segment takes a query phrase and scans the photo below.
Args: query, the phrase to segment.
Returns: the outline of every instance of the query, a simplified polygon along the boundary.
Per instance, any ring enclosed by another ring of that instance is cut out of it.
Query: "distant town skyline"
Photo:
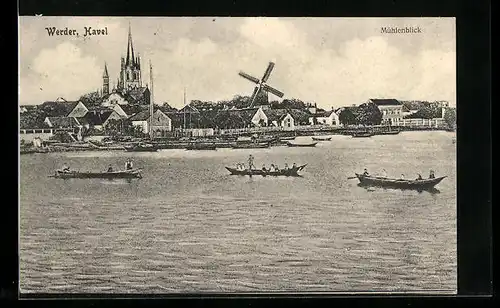
[[[456,100],[455,18],[293,18],[145,17],[34,17],[22,16],[20,20],[19,34],[20,74],[20,104],[37,104],[60,97],[74,101],[82,95],[102,88],[104,67],[106,63],[112,89],[116,85],[120,69],[120,58],[126,55],[129,24],[131,29],[135,53],[141,57],[142,85],[150,84],[149,60],[153,65],[155,103],[168,102],[172,107],[183,107],[183,89],[187,89],[187,101],[194,100],[213,101],[228,100],[237,95],[251,96],[254,84],[237,75],[240,70],[260,79],[270,61],[277,63],[267,83],[285,93],[284,98],[296,98],[306,102],[312,102],[325,109],[363,103],[371,98],[393,98],[405,100],[446,100],[454,107]],[[52,27],[77,31],[79,35],[49,35],[47,29]],[[106,35],[84,36],[86,26],[96,30],[106,29]],[[407,29],[414,33],[398,33],[397,29]],[[390,33],[383,28],[396,29],[396,33]],[[269,100],[282,100],[270,94]]]

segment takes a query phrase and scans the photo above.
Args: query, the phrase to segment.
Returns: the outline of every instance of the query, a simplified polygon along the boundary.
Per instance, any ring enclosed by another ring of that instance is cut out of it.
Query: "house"
[[[288,109],[269,109],[264,111],[267,117],[268,125],[269,126],[282,127],[289,130],[293,130],[295,127],[295,120]]]
[[[187,113],[185,114],[194,113],[200,113],[200,111],[195,107],[189,104],[179,110],[179,113]]]
[[[127,90],[125,96],[127,98],[128,102],[132,104],[149,105],[150,103],[150,95],[151,95],[150,91],[147,86],[145,87],[133,87]]]
[[[96,130],[101,130],[105,129],[108,124],[113,120],[121,120],[124,118],[115,111],[111,109],[103,108],[96,108],[92,109],[83,117],[85,122],[84,125],[88,128],[92,128]]]
[[[53,135],[54,130],[49,127],[46,123],[42,121],[38,121],[38,120],[29,115],[29,111],[21,114],[19,118],[19,137],[20,141],[24,143],[28,142],[29,143],[33,142],[36,138],[40,138],[42,140],[49,140]]]
[[[403,104],[402,111],[403,118],[417,112],[421,109],[425,107],[420,101],[402,101],[402,106]]]
[[[264,108],[261,106],[259,106],[255,111],[254,115],[252,117],[251,121],[254,125],[259,127],[262,126],[268,126],[268,119],[266,113],[265,114],[264,110],[269,110],[271,109]]]
[[[49,128],[60,129],[70,130],[81,127],[82,126],[76,118],[72,117],[46,117],[44,121],[44,122]]]
[[[68,117],[76,117],[74,118],[84,117],[89,110],[81,101],[77,101],[73,108],[67,116]]]
[[[113,92],[103,97],[102,100],[101,106],[106,107],[111,107],[117,105],[126,105],[130,104],[129,98],[125,95],[121,93],[114,91]]]
[[[156,109],[153,114],[152,122],[150,116],[150,110],[144,110],[130,117],[129,120],[133,126],[137,127],[141,127],[142,133],[149,134],[149,126],[151,122],[151,129],[155,137],[161,137],[166,136],[168,132],[172,131],[172,119],[160,110]]]
[[[299,126],[309,125],[309,119],[311,115],[311,114],[308,110],[296,109],[290,109],[288,110],[290,114],[294,119],[295,123],[295,126],[301,125]]]
[[[332,109],[332,110],[327,111],[323,111],[317,112],[313,114],[309,118],[309,124],[311,125],[320,124],[318,125],[336,126],[340,126],[340,122],[338,114]]]
[[[19,109],[20,114],[27,112],[32,112],[36,111],[36,110],[38,106],[36,105],[21,105],[20,104]]]
[[[435,104],[437,104],[438,107],[441,108],[441,118],[444,119],[444,114],[445,116],[446,111],[449,107],[449,102],[447,101],[436,101]]]
[[[148,110],[149,106],[143,105],[132,104],[126,105],[118,105],[118,104],[111,107],[109,108],[111,108],[119,114],[122,118],[126,119],[144,110]]]
[[[395,99],[369,99],[367,103],[372,103],[376,105],[382,113],[382,124],[397,125],[402,121],[403,117],[403,104],[399,101]]]
[[[164,113],[177,112],[180,111],[176,108],[171,106],[166,102],[164,102],[161,106],[157,107]]]
[[[40,109],[44,110],[50,117],[67,117],[71,115],[75,110],[74,114],[78,114],[86,109],[82,102],[78,101],[66,101],[62,99],[59,99],[55,101],[47,101],[41,104]]]

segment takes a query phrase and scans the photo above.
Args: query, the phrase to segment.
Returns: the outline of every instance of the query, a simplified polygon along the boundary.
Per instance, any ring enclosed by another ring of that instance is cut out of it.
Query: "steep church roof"
[[[107,68],[107,64],[105,63],[104,71],[103,76],[104,77],[108,78],[109,76]]]
[[[129,26],[128,40],[127,47],[127,53],[125,63],[126,66],[130,66],[140,68],[140,60],[139,56],[136,57],[134,53],[133,42],[132,37],[130,23]]]

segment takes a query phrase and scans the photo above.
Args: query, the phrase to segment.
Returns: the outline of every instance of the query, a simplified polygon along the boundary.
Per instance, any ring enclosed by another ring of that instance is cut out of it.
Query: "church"
[[[150,101],[150,91],[147,85],[143,86],[142,82],[141,61],[140,57],[135,55],[134,50],[131,29],[129,24],[128,39],[126,57],[121,57],[120,73],[115,86],[110,93],[110,80],[107,65],[104,65],[102,93],[102,106],[109,107],[116,105],[125,105],[130,104],[149,105]]]

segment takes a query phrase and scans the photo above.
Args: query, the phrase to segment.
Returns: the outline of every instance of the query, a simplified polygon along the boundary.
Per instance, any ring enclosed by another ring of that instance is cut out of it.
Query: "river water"
[[[164,150],[154,153],[102,152],[83,152],[22,155],[20,165],[20,292],[69,293],[269,292],[434,291],[455,292],[457,285],[456,228],[456,150],[449,132],[404,132],[398,135],[357,138],[337,136],[312,148],[275,147],[267,149],[219,149],[211,151]],[[425,178],[433,168],[437,176],[448,175],[435,193],[359,187],[356,180],[346,179],[366,168],[373,174],[385,169],[389,176],[413,178],[418,171]],[[136,180],[62,180],[46,177],[65,162],[77,170],[106,170],[109,164],[121,169],[127,158],[132,158],[136,167],[144,168],[143,178]],[[253,153],[256,165],[307,163],[301,178],[283,178],[231,176],[224,168],[246,160]]]

